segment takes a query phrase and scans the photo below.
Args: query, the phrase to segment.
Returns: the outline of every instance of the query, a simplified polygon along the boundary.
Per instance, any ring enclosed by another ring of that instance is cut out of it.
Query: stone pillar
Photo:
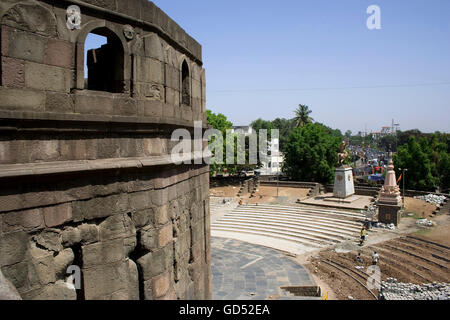
[[[385,179],[385,183],[380,192],[378,200],[377,205],[379,209],[378,218],[379,222],[388,224],[393,223],[396,227],[400,222],[400,211],[402,204],[399,187],[397,186],[397,182],[393,163],[391,158],[388,165],[386,177]]]
[[[355,194],[354,183],[353,178],[352,167],[341,167],[335,169],[335,177],[333,193],[335,197],[343,199],[347,198]]]

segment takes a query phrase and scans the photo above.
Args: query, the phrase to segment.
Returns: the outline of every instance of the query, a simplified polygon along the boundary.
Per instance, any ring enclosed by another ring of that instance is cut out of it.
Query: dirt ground
[[[432,204],[426,202],[426,201],[409,197],[405,197],[405,215],[412,214],[416,218],[427,218],[432,217],[432,213],[436,210],[436,206]]]
[[[422,238],[442,244],[450,247],[450,215],[441,215],[443,216],[438,216],[432,220],[438,225],[432,228],[424,228],[414,234]]]
[[[420,284],[432,282],[450,282],[450,263],[448,262],[450,250],[431,244],[408,238],[408,234],[399,234],[399,237],[370,246],[365,246],[356,251],[347,253],[338,253],[332,250],[326,250],[297,259],[297,262],[305,266],[313,276],[316,282],[325,290],[329,290],[329,299],[347,300],[351,298],[360,300],[373,299],[364,288],[347,275],[322,261],[329,260],[347,267],[346,271],[355,276],[355,271],[367,277],[364,273],[355,269],[356,264],[362,266],[364,271],[371,263],[371,254],[375,249],[380,255],[380,265],[383,281],[388,277],[395,277],[401,282],[408,282]],[[432,219],[437,226],[429,228],[425,226],[410,234],[414,237],[431,241],[450,247],[450,215],[441,215]],[[357,252],[362,253],[362,263],[355,262],[354,258]],[[367,283],[364,279],[357,276],[360,281]]]
[[[264,203],[268,204],[276,202],[277,191],[277,187],[267,186],[259,186],[258,190],[253,198],[250,198],[250,194],[248,193],[240,197],[244,203],[254,204],[255,203]],[[285,197],[289,198],[290,202],[294,202],[298,199],[306,198],[309,191],[309,189],[284,187],[278,187],[278,197]],[[237,197],[240,187],[238,186],[229,185],[227,186],[219,187],[215,187],[210,189],[210,193],[212,196],[225,197]]]

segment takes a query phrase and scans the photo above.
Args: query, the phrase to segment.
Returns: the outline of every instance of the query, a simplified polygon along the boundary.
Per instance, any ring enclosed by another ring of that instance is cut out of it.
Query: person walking
[[[367,232],[365,226],[363,226],[361,230],[360,241],[360,245],[361,247],[364,243],[364,242],[366,239]]]
[[[376,265],[378,264],[379,256],[377,252],[375,250],[372,256],[372,265]]]

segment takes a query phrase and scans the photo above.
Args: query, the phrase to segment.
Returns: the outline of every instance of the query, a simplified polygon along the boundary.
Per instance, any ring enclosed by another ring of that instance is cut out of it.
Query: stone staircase
[[[238,206],[233,210],[225,214],[211,224],[212,236],[216,236],[234,238],[273,247],[277,249],[293,252],[292,248],[299,253],[316,250],[350,240],[358,241],[361,227],[365,219],[363,214],[347,211],[303,205],[293,206],[271,205],[247,205]],[[374,230],[369,232],[378,232]]]

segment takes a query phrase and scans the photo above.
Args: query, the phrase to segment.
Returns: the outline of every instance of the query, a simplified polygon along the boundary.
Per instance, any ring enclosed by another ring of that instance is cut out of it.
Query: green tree
[[[436,188],[437,179],[432,174],[431,162],[427,153],[423,151],[422,145],[412,136],[408,139],[408,143],[399,147],[397,154],[394,155],[394,165],[397,170],[397,174],[400,175],[400,168],[404,169],[408,169],[406,176],[406,188],[417,190],[432,191]]]
[[[274,128],[279,130],[279,148],[281,152],[284,152],[285,150],[286,143],[288,138],[295,128],[296,126],[295,119],[276,118],[272,123]]]
[[[308,124],[313,122],[313,119],[309,116],[312,112],[307,105],[298,104],[300,105],[298,107],[295,111],[295,116],[296,126],[298,127],[302,127]]]
[[[243,171],[256,169],[258,165],[253,164],[249,164],[249,141],[248,137],[245,138],[243,146],[240,145],[240,141],[238,138],[238,134],[228,133],[229,140],[226,139],[227,135],[227,131],[233,128],[232,122],[228,121],[227,117],[221,113],[215,114],[211,111],[207,109],[207,121],[209,126],[210,124],[213,128],[222,132],[223,138],[223,154],[224,158],[223,161],[226,162],[226,153],[227,149],[234,150],[233,159],[234,164],[230,164],[224,163],[223,164],[217,163],[211,163],[211,174],[216,173],[222,172],[226,172],[231,174],[235,174]],[[244,148],[245,152],[245,164],[237,164],[238,160],[238,147],[240,150],[240,146]],[[219,142],[214,140],[210,143],[217,143]]]
[[[334,177],[334,169],[337,164],[337,154],[339,151],[342,138],[340,131],[331,129],[320,123],[310,123],[303,127],[299,127],[293,130],[287,141],[286,147],[285,160],[283,171],[290,179],[301,181],[311,181],[325,183],[329,183],[333,181]]]
[[[227,129],[233,129],[233,125],[232,122],[228,121],[226,116],[220,113],[219,114],[215,114],[210,110],[206,110],[207,117],[207,121],[208,125],[210,125],[214,128],[220,131],[224,134],[225,134]]]
[[[223,140],[222,149],[223,147],[223,155],[225,158],[226,152],[226,131],[233,128],[232,122],[228,121],[227,117],[221,113],[217,114],[214,113],[210,110],[206,110],[207,118],[207,123],[215,129],[219,130],[222,134]],[[210,163],[210,170],[211,174],[216,173],[227,171],[227,172],[234,171],[234,166],[229,166],[224,163],[215,163]],[[209,143],[213,145],[219,143],[219,141],[213,138]],[[215,155],[214,151],[213,153],[214,157]]]

